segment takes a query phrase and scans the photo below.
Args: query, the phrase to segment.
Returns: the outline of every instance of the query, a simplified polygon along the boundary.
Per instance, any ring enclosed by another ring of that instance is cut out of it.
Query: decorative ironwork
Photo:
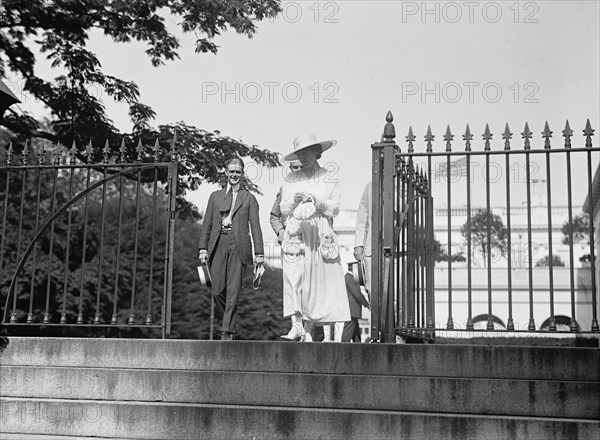
[[[392,342],[395,336],[432,340],[436,330],[514,332],[598,332],[598,293],[596,283],[595,221],[590,221],[587,230],[590,240],[588,266],[576,267],[572,226],[567,234],[568,245],[558,249],[560,255],[569,255],[566,267],[557,268],[556,231],[560,229],[555,212],[568,217],[566,225],[574,225],[573,178],[572,163],[577,157],[577,169],[587,169],[588,212],[593,213],[598,191],[592,170],[600,167],[598,157],[592,154],[600,151],[592,142],[593,130],[588,119],[584,131],[585,147],[572,146],[573,133],[567,120],[562,134],[565,140],[563,149],[551,148],[552,131],[546,121],[542,132],[540,147],[532,148],[533,134],[526,121],[522,133],[523,149],[512,149],[513,134],[507,122],[502,133],[503,149],[492,149],[493,134],[486,123],[481,150],[472,150],[473,135],[468,124],[462,137],[465,144],[464,152],[452,151],[453,136],[448,125],[444,136],[445,152],[433,152],[434,135],[428,125],[421,153],[410,125],[406,138],[407,149],[404,153],[394,142],[395,131],[392,114],[388,112],[382,142],[373,144],[373,166],[372,317],[371,336],[375,341]],[[477,285],[472,282],[473,248],[472,189],[473,171],[479,163],[472,161],[483,156],[485,183],[474,190],[484,195],[483,245],[485,250],[483,267],[477,273],[487,275],[487,282],[480,277]],[[447,230],[447,270],[438,272],[445,276],[437,281],[434,276],[433,195],[446,192],[446,209],[435,210],[445,216],[437,225],[437,231]],[[459,266],[453,259],[461,256],[451,249],[452,233],[457,226],[451,217],[454,210],[464,212],[465,222],[466,261]],[[500,265],[492,261],[492,243],[497,213],[507,222]],[[533,243],[534,209],[535,215],[536,241],[545,240],[544,248],[548,253],[546,267],[535,267],[534,255],[539,249],[539,243]],[[463,180],[466,174],[466,209],[452,209],[452,198],[464,191]],[[568,203],[557,205],[553,192],[560,188]],[[563,163],[567,166],[566,176],[552,174],[552,170]],[[557,283],[557,270],[569,278],[568,285]],[[514,226],[515,215],[527,218],[524,226]],[[503,200],[504,206],[492,209],[491,200]],[[544,219],[544,238],[539,237],[540,217]],[[503,193],[491,188],[491,183],[501,183]],[[436,308],[444,325],[435,324]],[[581,273],[578,280],[588,279],[587,284],[575,280],[575,273]],[[514,182],[523,182],[524,188],[520,192]],[[515,228],[523,232],[516,243]],[[539,276],[543,270],[547,282],[540,282]],[[516,281],[512,274],[518,269],[521,275]],[[434,174],[432,160],[439,160]],[[434,292],[444,292],[446,296],[435,297]],[[418,158],[427,160],[423,169]],[[518,175],[520,169],[525,169],[525,177]],[[493,157],[502,157],[500,162],[492,162]],[[526,260],[519,259],[523,248]],[[506,271],[504,277],[491,276]],[[541,153],[543,161],[534,161]],[[557,180],[564,179],[564,185],[557,184]],[[453,272],[460,278],[454,281]]]
[[[126,145],[123,139],[119,148],[118,163],[111,159],[111,150],[107,139],[100,155],[90,141],[80,156],[74,141],[68,150],[57,142],[48,161],[43,144],[36,147],[29,142],[16,149],[22,153],[15,155],[12,142],[6,150],[0,149],[6,159],[0,164],[0,292],[3,305],[3,322],[9,325],[30,326],[148,327],[162,329],[163,336],[170,334],[170,310],[173,265],[177,156],[172,142],[171,162],[159,162],[159,141],[154,142],[152,163],[143,163],[143,142],[137,141],[136,163],[126,163]],[[148,309],[143,312],[145,320],[136,323],[136,313],[147,307],[140,304],[141,294]],[[156,259],[156,247],[165,248],[164,258]],[[142,209],[147,212],[153,221],[142,223]],[[158,299],[160,285],[155,282],[158,275],[162,280],[162,298]],[[167,175],[167,183],[159,182],[159,175]],[[140,246],[142,238],[151,244]],[[101,163],[94,162],[94,157],[102,157]],[[142,295],[140,279],[145,278]],[[136,213],[130,216],[124,211]],[[164,261],[164,269],[158,267]]]

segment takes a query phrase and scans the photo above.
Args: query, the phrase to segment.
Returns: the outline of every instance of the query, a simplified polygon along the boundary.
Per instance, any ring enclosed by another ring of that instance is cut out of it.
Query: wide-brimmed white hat
[[[335,145],[338,142],[335,140],[331,140],[319,141],[314,134],[308,133],[299,136],[295,138],[293,143],[294,151],[285,155],[283,158],[284,161],[291,161],[298,160],[297,153],[301,150],[306,149],[310,147],[316,146],[320,146],[322,152],[323,152]]]

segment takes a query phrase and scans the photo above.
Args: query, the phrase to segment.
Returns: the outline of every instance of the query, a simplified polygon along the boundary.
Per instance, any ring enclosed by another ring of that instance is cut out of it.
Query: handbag
[[[301,203],[294,209],[293,214],[294,218],[301,220],[306,220],[312,217],[316,212],[316,206],[311,196],[308,201]]]
[[[339,248],[335,234],[332,232],[327,234],[323,234],[320,239],[319,250],[323,259],[326,260],[336,260],[339,256]]]

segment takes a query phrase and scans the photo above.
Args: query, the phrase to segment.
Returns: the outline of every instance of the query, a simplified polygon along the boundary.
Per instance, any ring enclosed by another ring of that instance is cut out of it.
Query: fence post
[[[168,210],[168,224],[166,248],[166,268],[165,305],[164,309],[165,315],[165,325],[163,337],[171,334],[172,289],[173,275],[174,235],[175,237],[175,220],[178,174],[177,176],[178,164],[178,160],[175,148],[177,137],[175,132],[172,143],[171,156],[171,161],[168,168]]]
[[[395,136],[392,113],[388,112],[381,142],[372,145],[373,158],[372,179],[372,230],[371,237],[372,241],[371,296],[372,300],[371,315],[371,339],[386,342],[393,342],[395,338],[394,333],[394,315],[389,311],[393,310],[394,300],[393,289],[394,283],[385,283],[388,292],[383,292],[384,284],[384,268],[382,264],[382,255],[385,248],[394,249],[394,191],[395,157],[396,145],[394,140]],[[385,327],[380,326],[382,315],[384,319]],[[391,280],[395,279],[392,273],[387,273]]]

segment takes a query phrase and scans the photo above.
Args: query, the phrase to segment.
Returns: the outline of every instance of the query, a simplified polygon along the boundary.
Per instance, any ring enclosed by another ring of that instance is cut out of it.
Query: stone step
[[[0,371],[0,390],[3,397],[79,399],[91,398],[101,400],[222,404],[291,407],[335,408],[473,414],[514,415],[521,416],[596,419],[600,419],[600,384],[596,382],[567,382],[512,379],[452,378],[427,377],[252,372],[97,368],[61,367],[1,366]]]
[[[597,439],[600,434],[600,424],[587,420],[556,418],[529,418],[525,417],[445,414],[418,412],[384,411],[233,405],[192,404],[156,402],[123,402],[109,401],[20,398],[4,397],[0,399],[2,407],[2,433],[30,433],[36,435],[51,435],[159,440],[164,439],[269,439],[389,439],[432,440],[439,439],[490,440],[521,439],[569,440]]]
[[[481,378],[502,378],[591,382],[600,382],[600,350],[596,348],[500,346],[476,345],[352,344],[328,343],[295,343],[252,341],[233,341],[229,342],[185,340],[53,338],[40,338],[10,337],[10,344],[2,355],[1,365],[130,368],[185,370],[313,373]]]

